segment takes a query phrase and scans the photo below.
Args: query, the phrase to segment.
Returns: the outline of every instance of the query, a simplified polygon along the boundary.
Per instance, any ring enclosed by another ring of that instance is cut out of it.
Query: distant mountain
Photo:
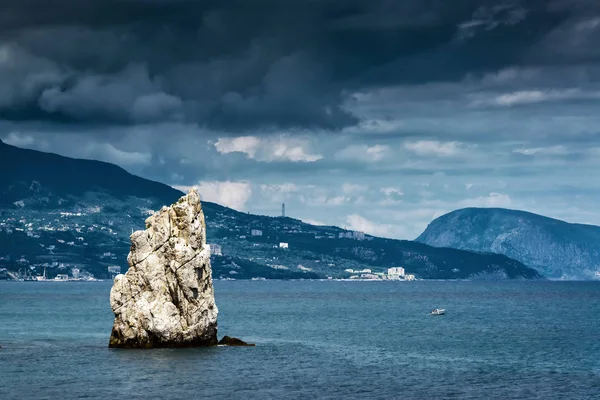
[[[494,208],[466,208],[449,213],[434,220],[416,240],[419,242],[438,247],[449,247],[468,250],[492,252],[506,255],[534,268],[547,277],[558,279],[600,279],[600,227],[596,226],[570,223],[523,211]]]
[[[74,159],[37,151],[20,149],[0,142],[0,226],[0,267],[30,275],[40,274],[45,266],[50,276],[77,268],[98,277],[107,277],[109,266],[119,266],[125,271],[130,231],[143,228],[145,219],[152,211],[177,200],[183,193],[166,185],[137,177],[114,165],[96,161]],[[440,249],[415,242],[385,239],[354,233],[335,227],[314,226],[292,218],[270,217],[244,213],[209,202],[202,202],[207,224],[207,238],[213,249],[213,271],[216,278],[248,279],[254,277],[285,279],[348,277],[356,273],[345,271],[369,269],[377,273],[393,266],[404,266],[408,273],[413,273],[422,278],[445,279],[536,279],[541,277],[537,272],[506,256],[451,249]],[[288,248],[279,248],[282,242],[288,244]]]
[[[6,144],[0,140],[0,206],[9,206],[18,200],[27,201],[29,207],[40,208],[67,206],[89,193],[105,194],[122,200],[130,196],[149,199],[164,204],[180,196],[181,192],[169,186],[138,177],[113,164],[99,161],[69,158],[54,154],[19,148]]]

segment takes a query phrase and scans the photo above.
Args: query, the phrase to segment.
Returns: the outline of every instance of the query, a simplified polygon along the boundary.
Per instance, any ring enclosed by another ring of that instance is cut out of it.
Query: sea
[[[113,317],[109,304],[110,281],[100,282],[0,282],[0,399],[442,399],[600,399],[600,282],[455,281],[375,282],[315,281],[215,281],[220,337],[226,334],[254,343],[257,347],[220,347],[183,349],[124,350],[107,348]],[[433,316],[428,313],[435,307],[446,308],[446,316]]]

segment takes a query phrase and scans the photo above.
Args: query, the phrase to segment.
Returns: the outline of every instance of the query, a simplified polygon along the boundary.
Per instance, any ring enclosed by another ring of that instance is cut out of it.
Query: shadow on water
[[[186,348],[171,348],[149,349],[118,349],[105,347],[103,350],[109,351],[109,357],[114,360],[125,363],[136,363],[140,364],[151,363],[168,363],[185,361],[188,362],[209,362],[225,350],[216,346],[212,347]]]

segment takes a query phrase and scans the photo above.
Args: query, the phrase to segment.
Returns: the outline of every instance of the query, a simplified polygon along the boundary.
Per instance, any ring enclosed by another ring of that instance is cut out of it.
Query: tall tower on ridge
[[[282,203],[282,210],[281,217],[285,217],[285,203]]]

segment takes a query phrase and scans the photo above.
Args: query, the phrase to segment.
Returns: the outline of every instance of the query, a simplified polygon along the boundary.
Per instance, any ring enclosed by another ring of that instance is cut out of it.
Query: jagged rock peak
[[[146,230],[134,232],[131,236],[131,249],[128,257],[129,269],[126,274],[117,276],[110,294],[110,303],[115,316],[109,347],[142,348],[208,346],[217,344],[217,318],[218,310],[215,303],[209,248],[206,244],[206,226],[198,192],[193,189],[170,207],[164,207],[146,220]]]

